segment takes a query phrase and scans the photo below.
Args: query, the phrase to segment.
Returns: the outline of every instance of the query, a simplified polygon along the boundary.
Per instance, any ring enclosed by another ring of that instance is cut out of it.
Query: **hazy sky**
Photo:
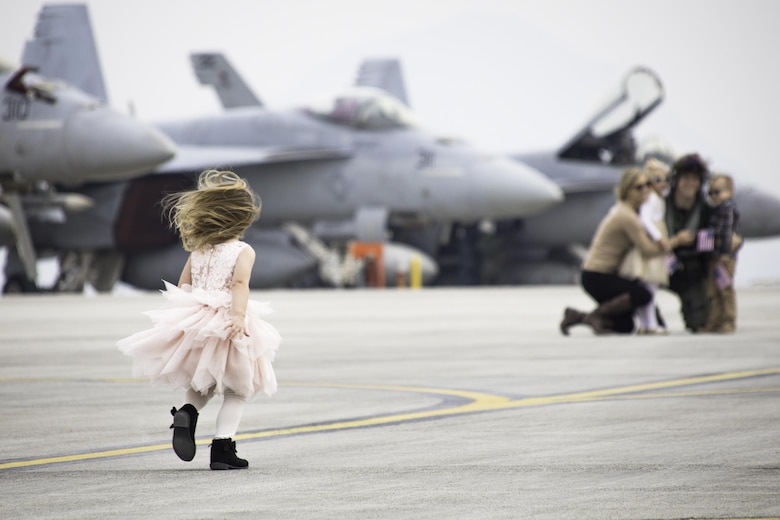
[[[667,93],[664,103],[640,126],[638,137],[663,136],[678,152],[697,151],[710,160],[712,168],[733,173],[738,182],[753,184],[780,196],[780,177],[776,170],[776,147],[780,117],[780,64],[775,55],[780,46],[780,2],[769,0],[728,1],[724,0],[411,0],[269,0],[254,2],[231,0],[91,0],[88,4],[111,104],[124,111],[132,104],[138,117],[150,121],[220,111],[215,94],[197,84],[188,62],[189,51],[223,51],[268,106],[285,106],[305,102],[319,93],[352,84],[360,61],[369,57],[400,57],[410,101],[423,123],[443,133],[463,138],[489,151],[514,152],[558,147],[583,124],[631,67],[644,64],[659,74]],[[6,61],[17,62],[42,2],[23,0],[3,0],[0,19],[0,54]],[[759,279],[780,279],[780,239],[747,243],[740,259],[738,282],[743,285]]]

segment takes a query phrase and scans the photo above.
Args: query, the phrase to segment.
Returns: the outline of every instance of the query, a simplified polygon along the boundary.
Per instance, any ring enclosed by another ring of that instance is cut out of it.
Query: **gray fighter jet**
[[[509,284],[572,283],[576,280],[584,253],[600,221],[614,202],[614,187],[627,167],[641,164],[647,157],[653,156],[670,163],[675,160],[669,148],[657,142],[638,147],[632,130],[663,102],[664,91],[661,81],[651,69],[639,67],[632,70],[623,78],[614,94],[586,125],[558,150],[512,154],[513,159],[533,167],[558,184],[565,194],[565,202],[538,214],[519,219],[498,220],[486,234],[472,227],[461,230],[459,248],[425,250],[443,265],[470,263],[474,266],[468,283],[488,283]],[[735,198],[741,214],[741,232],[747,239],[780,236],[780,200],[756,187],[739,183]],[[359,71],[357,83],[381,88],[401,100],[407,99],[399,62],[394,59],[365,60]],[[453,282],[457,276],[444,272],[440,278],[441,283]]]
[[[520,218],[542,211],[563,200],[560,188],[538,172],[507,158],[488,156],[463,143],[443,139],[426,131],[403,104],[377,89],[363,88],[333,95],[311,105],[284,111],[257,106],[232,108],[219,115],[162,123],[158,127],[177,144],[177,156],[151,174],[128,181],[81,186],[80,192],[96,201],[95,206],[62,224],[46,224],[33,229],[37,247],[64,250],[120,252],[124,259],[121,279],[139,288],[159,288],[161,278],[175,280],[187,257],[162,218],[159,202],[163,194],[191,187],[198,172],[208,168],[230,168],[246,178],[263,199],[263,211],[259,224],[250,229],[245,239],[255,246],[258,254],[252,279],[255,288],[291,284],[317,267],[317,260],[303,244],[313,237],[325,244],[341,244],[348,240],[384,241],[394,230],[426,225],[432,222],[476,222],[483,219]],[[83,53],[78,55],[81,70],[93,62]],[[60,24],[59,33],[80,29],[72,24]],[[48,45],[66,51],[67,39]],[[46,59],[33,63],[46,71]]]
[[[94,201],[70,190],[73,186],[89,182],[103,182],[127,179],[150,170],[155,166],[171,158],[175,152],[173,143],[155,128],[112,110],[100,99],[62,82],[55,76],[44,77],[35,73],[35,67],[25,65],[15,71],[0,73],[0,161],[0,220],[0,246],[10,247],[9,263],[17,270],[6,282],[13,286],[32,286],[37,275],[36,263],[37,255],[27,222],[66,221],[73,212],[87,209]],[[37,27],[39,35],[46,35],[47,21],[42,18]],[[69,11],[74,16],[87,16],[84,9]]]

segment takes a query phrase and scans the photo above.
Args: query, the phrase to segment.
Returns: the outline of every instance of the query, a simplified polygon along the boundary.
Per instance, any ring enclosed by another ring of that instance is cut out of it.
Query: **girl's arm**
[[[654,242],[648,235],[639,219],[631,219],[627,225],[627,231],[630,241],[640,250],[643,257],[646,258],[663,254],[681,245],[685,245],[691,243],[693,239],[693,235],[688,230],[682,230],[669,239],[663,239],[658,242]]]
[[[663,235],[656,225],[655,222],[655,210],[651,205],[653,201],[649,200],[640,207],[639,215],[643,226],[646,231],[655,242],[659,242],[663,237]]]
[[[192,281],[191,274],[191,255],[187,260],[187,261],[180,275],[178,286],[180,289],[183,285],[187,284],[191,285]]]
[[[240,253],[237,260],[233,275],[232,296],[232,320],[229,333],[231,338],[238,334],[246,334],[245,320],[247,305],[249,297],[249,285],[252,269],[255,259],[255,250],[250,246],[246,246]]]

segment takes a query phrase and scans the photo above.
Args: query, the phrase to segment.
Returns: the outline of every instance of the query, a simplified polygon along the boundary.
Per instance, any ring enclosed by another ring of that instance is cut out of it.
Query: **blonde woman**
[[[639,210],[650,194],[651,184],[648,175],[640,168],[630,168],[624,172],[616,189],[617,202],[600,223],[587,254],[581,275],[583,289],[598,303],[598,307],[588,314],[569,307],[565,309],[560,329],[564,335],[568,335],[570,327],[580,324],[589,325],[597,335],[613,332],[629,334],[634,331],[634,314],[638,308],[649,303],[653,297],[642,281],[634,278],[627,278],[618,274],[619,266],[632,248],[637,248],[645,258],[663,255],[679,244],[693,240],[692,234],[684,230],[667,242],[655,242],[646,234],[639,216]]]
[[[155,326],[117,342],[119,349],[134,359],[134,376],[148,376],[152,382],[161,382],[185,389],[184,404],[178,409],[172,408],[173,449],[182,460],[191,461],[196,451],[195,430],[200,409],[216,394],[224,396],[216,422],[216,433],[211,445],[210,467],[214,470],[247,468],[249,462],[237,456],[234,438],[243,413],[245,401],[260,391],[270,396],[276,391],[277,385],[272,363],[281,338],[276,329],[259,317],[271,312],[268,303],[249,300],[249,283],[255,256],[253,248],[239,239],[260,214],[260,200],[244,180],[232,172],[209,170],[201,174],[196,190],[172,195],[164,200],[172,224],[180,233],[184,249],[191,253],[180,275],[178,287],[166,282],[163,294],[170,304],[167,308],[148,312]]]

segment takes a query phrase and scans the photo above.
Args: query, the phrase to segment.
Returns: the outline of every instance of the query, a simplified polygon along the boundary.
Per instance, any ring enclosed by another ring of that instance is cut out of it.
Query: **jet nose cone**
[[[532,167],[498,156],[476,166],[473,179],[475,201],[496,218],[517,218],[537,214],[563,201],[564,195],[558,185]]]
[[[68,119],[65,145],[68,162],[74,167],[80,170],[83,180],[114,180],[128,178],[147,171],[173,157],[176,150],[171,140],[151,125],[136,120],[105,107],[99,107],[94,109],[80,111]]]
[[[737,209],[740,215],[740,231],[745,238],[763,238],[780,236],[780,198],[752,187],[738,188],[734,198]]]

